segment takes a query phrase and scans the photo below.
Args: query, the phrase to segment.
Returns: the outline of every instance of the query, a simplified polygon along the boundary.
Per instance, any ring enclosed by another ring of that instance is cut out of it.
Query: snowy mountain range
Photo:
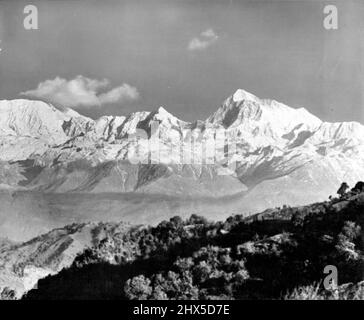
[[[230,212],[247,213],[285,204],[290,205],[300,205],[324,200],[334,194],[342,181],[352,184],[364,178],[364,126],[357,122],[328,123],[322,121],[303,108],[295,109],[274,100],[261,99],[239,88],[232,96],[227,98],[216,112],[205,120],[191,123],[180,120],[161,107],[153,112],[136,112],[126,116],[104,116],[96,120],[84,116],[71,109],[60,110],[45,102],[25,100],[0,101],[0,188],[10,192],[36,192],[44,194],[93,194],[98,195],[106,193],[156,195],[175,197],[182,199],[221,199]],[[143,158],[151,160],[151,138],[159,137],[159,157],[157,162],[139,163],[130,160]],[[142,221],[138,221],[137,214],[128,220],[134,222],[155,222],[159,215],[151,213],[143,215]],[[163,217],[175,214],[187,215],[191,213],[191,207],[173,212],[170,205]],[[226,161],[207,161],[202,155],[221,154]],[[225,133],[223,143],[216,146],[217,132]],[[181,156],[181,143],[192,142]],[[203,213],[205,209],[199,206],[196,213]],[[218,217],[218,212],[211,212],[211,216]],[[211,153],[210,147],[215,142],[215,148]],[[137,135],[138,131],[145,132],[144,136]],[[233,152],[228,150],[230,145],[234,145]],[[152,128],[157,123],[157,129]]]

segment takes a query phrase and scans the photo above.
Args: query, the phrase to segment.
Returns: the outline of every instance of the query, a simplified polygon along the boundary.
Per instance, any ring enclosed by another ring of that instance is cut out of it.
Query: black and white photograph
[[[359,0],[53,0],[0,0],[0,300],[32,301],[37,300],[116,300],[134,305],[129,318],[148,315],[163,318],[175,313],[188,320],[188,314],[228,315],[234,300],[255,301],[268,300],[286,303],[290,300],[364,300],[364,1]],[[160,300],[181,301],[174,309],[159,306]]]

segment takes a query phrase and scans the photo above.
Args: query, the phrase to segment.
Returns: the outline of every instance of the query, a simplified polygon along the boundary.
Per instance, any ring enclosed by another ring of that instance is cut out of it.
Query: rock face
[[[59,110],[44,102],[24,100],[0,101],[0,189],[7,192],[26,191],[46,193],[81,193],[85,194],[120,193],[133,193],[190,198],[199,197],[221,199],[232,212],[248,213],[282,205],[299,205],[323,200],[334,194],[341,182],[345,181],[350,185],[364,178],[364,126],[356,122],[332,123],[323,122],[303,108],[295,109],[273,100],[262,99],[240,89],[226,99],[218,110],[204,121],[189,123],[176,118],[162,107],[153,112],[136,112],[124,117],[104,116],[96,120],[85,117],[70,109]],[[184,213],[183,208],[169,213],[171,215]],[[139,220],[136,212],[135,222],[147,222]],[[1,216],[8,215],[0,209]],[[160,155],[156,162],[156,154]],[[157,136],[159,143],[155,143]]]

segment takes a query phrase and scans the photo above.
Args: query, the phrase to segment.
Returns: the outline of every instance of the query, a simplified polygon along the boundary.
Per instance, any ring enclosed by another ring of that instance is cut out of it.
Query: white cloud
[[[136,88],[125,83],[121,86],[114,88],[111,90],[105,93],[100,94],[98,97],[100,101],[101,104],[114,103],[127,99],[130,100],[135,100],[139,98],[139,93],[137,89]]]
[[[58,77],[52,80],[47,80],[40,83],[36,89],[23,92],[20,93],[21,95],[34,98],[38,98],[57,105],[61,105],[65,107],[82,107],[87,108],[96,107],[100,107],[106,104],[135,100],[139,98],[139,93],[136,88],[125,83],[106,92],[99,92],[109,86],[109,80],[105,79],[100,80],[92,79],[80,75],[73,79],[69,80]]]
[[[207,48],[217,41],[218,37],[218,36],[214,31],[214,30],[210,28],[200,33],[200,35],[190,40],[188,47],[188,50],[193,51],[199,50],[203,50]]]

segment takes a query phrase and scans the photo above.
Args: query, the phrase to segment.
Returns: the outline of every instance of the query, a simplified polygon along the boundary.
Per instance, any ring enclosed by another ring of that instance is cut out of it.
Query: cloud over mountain
[[[110,90],[105,90],[109,85],[110,83],[108,79],[104,79],[100,80],[96,79],[91,79],[80,75],[70,80],[58,77],[52,80],[47,80],[40,83],[36,89],[21,92],[20,95],[41,99],[56,105],[61,105],[66,107],[81,108],[85,108],[100,107],[106,104],[116,103],[120,103],[127,101],[135,100],[139,98],[139,94],[138,89],[126,83],[125,83]]]
[[[188,50],[193,51],[198,51],[206,49],[216,42],[218,38],[218,36],[213,29],[210,28],[200,33],[200,35],[191,39],[188,46]]]

